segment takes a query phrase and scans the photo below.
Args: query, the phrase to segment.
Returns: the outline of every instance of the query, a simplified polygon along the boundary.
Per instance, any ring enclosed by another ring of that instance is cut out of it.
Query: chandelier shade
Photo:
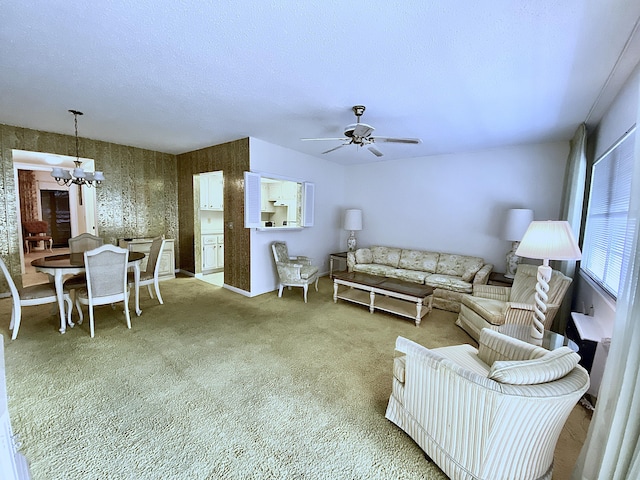
[[[81,186],[84,185],[91,187],[101,185],[105,178],[102,171],[91,172],[85,171],[82,167],[82,162],[80,161],[79,148],[78,125],[77,117],[84,114],[76,110],[69,110],[74,116],[76,151],[76,160],[74,160],[75,168],[71,171],[58,167],[52,168],[51,175],[56,181],[60,185],[68,186],[72,184]]]

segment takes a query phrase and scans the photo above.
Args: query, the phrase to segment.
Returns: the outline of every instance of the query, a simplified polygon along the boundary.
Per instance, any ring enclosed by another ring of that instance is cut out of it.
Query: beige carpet
[[[28,307],[16,342],[8,340],[10,299],[0,299],[1,332],[4,336],[10,412],[32,470],[34,480],[131,479],[440,479],[445,478],[408,436],[383,417],[390,392],[394,339],[400,334],[429,347],[473,342],[454,322],[457,315],[436,310],[417,329],[410,321],[382,313],[370,314],[365,307],[332,301],[332,285],[326,277],[320,280],[320,292],[309,291],[309,303],[304,305],[301,289],[286,290],[280,300],[275,292],[250,299],[192,278],[183,277],[161,283],[165,306],[149,298],[145,289],[141,294],[142,317],[132,317],[133,330],[127,330],[121,310],[105,306],[96,309],[96,337],[89,338],[88,322],[59,335],[57,319],[50,306]],[[578,405],[560,440],[554,478],[567,479],[588,425],[588,414]]]

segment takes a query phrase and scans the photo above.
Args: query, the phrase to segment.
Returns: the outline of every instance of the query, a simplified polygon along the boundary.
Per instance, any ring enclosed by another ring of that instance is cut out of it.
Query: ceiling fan
[[[360,118],[365,110],[365,106],[361,105],[355,105],[352,109],[357,118],[357,123],[346,126],[344,132],[344,137],[334,138],[302,138],[303,141],[340,141],[347,142],[323,152],[323,154],[329,153],[348,145],[354,144],[361,147],[366,145],[368,150],[378,157],[384,156],[382,152],[372,144],[385,142],[390,143],[419,144],[422,140],[415,138],[399,138],[372,136],[374,129],[371,125],[360,123]]]

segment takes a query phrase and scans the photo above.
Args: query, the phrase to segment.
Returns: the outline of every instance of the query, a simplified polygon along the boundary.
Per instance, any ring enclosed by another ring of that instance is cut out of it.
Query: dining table
[[[84,258],[84,252],[61,254],[47,256],[33,260],[30,264],[39,272],[46,273],[53,277],[58,303],[60,318],[60,333],[65,333],[67,324],[65,314],[63,281],[65,275],[73,274],[77,274],[85,272]],[[142,312],[139,306],[139,295],[140,265],[142,260],[146,255],[141,252],[129,252],[128,261],[128,267],[132,267],[134,271],[135,285],[135,310],[137,315],[140,316]],[[74,323],[69,320],[69,326],[73,327]]]

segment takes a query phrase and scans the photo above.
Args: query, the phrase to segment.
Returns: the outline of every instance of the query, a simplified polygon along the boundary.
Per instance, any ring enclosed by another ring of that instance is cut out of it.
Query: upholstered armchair
[[[310,258],[303,256],[297,256],[293,257],[289,256],[287,245],[283,242],[273,242],[271,246],[279,278],[279,286],[278,297],[282,296],[284,286],[291,287],[303,287],[304,300],[307,304],[307,297],[308,285],[315,282],[315,288],[318,292],[318,267],[312,266]]]
[[[537,265],[519,264],[512,287],[488,285],[474,285],[472,294],[462,295],[460,312],[456,324],[462,328],[474,339],[478,341],[481,329],[486,328],[497,330],[501,325],[512,324],[531,325],[533,320],[535,299],[534,299],[537,280]],[[572,280],[560,272],[553,270],[549,284],[547,307],[544,326],[545,330],[550,329],[556,314]]]
[[[404,355],[394,358],[392,391],[385,416],[409,435],[443,471],[450,479],[503,480],[551,480],[554,450],[562,428],[572,410],[589,386],[589,377],[585,369],[578,365],[579,355],[565,347],[550,351],[484,328],[480,334],[479,349],[466,345],[429,349],[402,337],[396,340],[396,350]]]

